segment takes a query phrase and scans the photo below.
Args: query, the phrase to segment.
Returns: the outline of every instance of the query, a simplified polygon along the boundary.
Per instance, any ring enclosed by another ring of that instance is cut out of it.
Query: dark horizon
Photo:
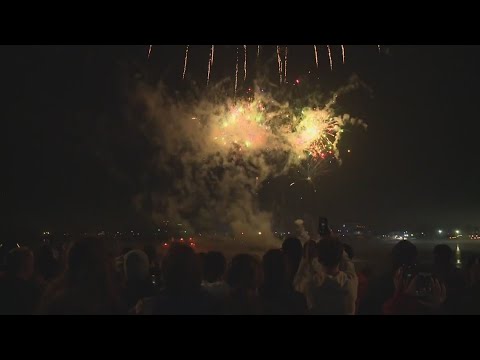
[[[141,79],[154,83],[162,78],[172,89],[185,87],[178,72],[182,60],[183,46],[157,46],[147,62],[147,45],[105,46],[53,46],[1,46],[3,77],[2,96],[7,148],[5,201],[8,231],[62,231],[139,228],[149,226],[149,219],[135,211],[132,200],[134,194],[145,190],[150,179],[141,178],[147,171],[151,152],[136,125],[127,119],[129,93],[133,84]],[[350,46],[346,66],[336,63],[332,74],[328,67],[328,58],[321,57],[319,76],[331,87],[342,85],[354,72],[372,91],[373,96],[358,94],[347,101],[346,111],[365,120],[370,125],[367,132],[356,130],[344,138],[340,147],[351,150],[341,167],[319,179],[315,196],[306,188],[286,195],[285,206],[289,212],[328,216],[332,223],[362,222],[381,230],[417,227],[480,225],[480,176],[478,135],[480,130],[479,113],[480,46],[390,46],[384,46],[380,56],[374,46]],[[290,76],[304,76],[307,68],[304,63],[312,65],[311,55],[300,47],[292,50]],[[191,59],[194,74],[203,72],[209,51],[199,46],[197,55]],[[230,60],[221,61],[220,53],[214,81],[231,70]],[[270,199],[279,189],[273,188],[262,195],[263,206],[271,207]],[[198,84],[204,84],[204,77],[196,76]]]

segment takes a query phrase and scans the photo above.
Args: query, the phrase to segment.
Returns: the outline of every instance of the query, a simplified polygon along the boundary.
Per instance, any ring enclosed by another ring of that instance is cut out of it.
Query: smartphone
[[[431,273],[419,273],[417,277],[417,284],[416,295],[419,297],[426,297],[431,295],[432,293],[433,277]]]
[[[405,280],[410,281],[414,279],[417,276],[418,272],[416,265],[404,265],[402,266],[403,270],[403,276]]]
[[[321,217],[319,220],[319,235],[324,236],[326,236],[330,234],[329,223],[327,218]]]

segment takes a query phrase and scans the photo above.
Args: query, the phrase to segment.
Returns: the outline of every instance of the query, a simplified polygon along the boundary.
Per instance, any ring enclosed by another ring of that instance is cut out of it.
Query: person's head
[[[287,238],[282,245],[282,250],[286,257],[289,270],[289,275],[292,281],[298,270],[303,253],[303,249],[302,244],[300,240],[296,238]]]
[[[113,259],[111,262],[107,251],[106,245],[102,239],[92,238],[84,238],[74,242],[71,246],[68,252],[65,276],[68,286],[73,286],[93,288],[105,288],[111,284],[113,269]]]
[[[130,283],[146,281],[149,277],[150,272],[150,266],[149,259],[146,253],[140,250],[132,250],[124,256],[124,272],[126,280]]]
[[[37,273],[42,276],[45,280],[49,280],[57,276],[60,270],[60,262],[56,259],[54,254],[53,249],[50,245],[44,243],[37,251],[35,255],[35,265]]]
[[[190,246],[182,244],[174,244],[169,250],[163,262],[163,270],[166,290],[172,293],[181,294],[186,294],[197,291],[201,285],[201,277],[202,279],[201,269],[198,257]]]
[[[8,253],[6,261],[7,269],[7,273],[11,276],[19,278],[24,280],[28,280],[32,277],[34,270],[34,255],[28,248],[22,247],[20,248],[16,248],[12,250]]]
[[[445,244],[440,244],[442,245],[437,245],[434,249],[434,263],[436,266],[440,266],[444,267],[449,266],[451,265],[454,258],[454,253],[452,249],[447,245]]]
[[[304,244],[303,253],[304,258],[311,260],[312,260],[318,257],[318,254],[317,243],[311,239]]]
[[[391,253],[392,259],[393,270],[396,271],[401,267],[405,265],[406,266],[410,266],[415,265],[417,257],[417,250],[416,246],[407,240],[404,240],[397,243],[393,248]]]
[[[226,270],[226,258],[222,253],[218,252],[210,252],[205,256],[203,265],[204,271],[204,278],[207,282],[212,283],[222,280]]]
[[[353,260],[354,258],[354,252],[353,247],[348,244],[343,244],[344,248],[344,250],[348,256],[350,260]]]
[[[343,244],[336,238],[329,237],[320,241],[317,246],[318,254],[318,259],[321,264],[325,267],[327,271],[333,271],[337,270],[341,262],[344,250]]]
[[[259,278],[258,273],[258,264],[255,258],[250,255],[242,254],[234,257],[230,266],[227,277],[227,282],[229,286],[233,289],[242,291],[255,290],[258,288],[258,282]]]
[[[279,286],[283,285],[288,281],[286,265],[285,260],[285,256],[281,250],[270,250],[264,255],[262,264],[263,268],[264,284],[267,286]]]

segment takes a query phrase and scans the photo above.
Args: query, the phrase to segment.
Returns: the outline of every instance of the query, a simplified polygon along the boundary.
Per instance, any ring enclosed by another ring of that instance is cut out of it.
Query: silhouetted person
[[[201,275],[202,283],[205,279],[205,274],[204,276],[205,270],[205,260],[207,253],[202,253],[204,252],[197,254],[199,263],[200,265],[201,273]]]
[[[357,270],[358,284],[358,289],[356,305],[357,313],[361,303],[362,303],[366,295],[368,288],[368,275],[370,274],[370,270],[368,268],[361,271]],[[348,244],[344,244],[344,249],[350,260],[353,261],[354,257],[354,252],[353,247]]]
[[[144,298],[153,296],[155,291],[150,273],[150,265],[148,257],[142,250],[132,250],[124,256],[124,271],[126,283],[125,295],[126,297],[126,303],[129,309],[133,308],[137,303],[140,300]]]
[[[53,249],[50,245],[44,243],[37,251],[35,256],[36,280],[42,287],[46,286],[47,284],[60,275],[61,271],[61,265],[55,257]]]
[[[311,282],[315,279],[316,275],[323,272],[322,267],[318,261],[318,251],[317,244],[314,240],[309,240],[304,244],[303,251],[303,255],[297,272],[294,278],[293,285],[294,289],[304,295],[307,301],[308,308],[311,308],[313,306],[311,302],[311,297],[309,297],[309,290]]]
[[[455,259],[453,250],[446,244],[436,245],[434,249],[434,254],[433,275],[440,280],[446,285],[447,293],[447,299],[445,303],[445,311],[448,313],[455,313],[458,309],[460,297],[466,286],[464,279],[460,270],[455,267],[454,262]]]
[[[289,279],[287,271],[286,258],[281,250],[270,250],[263,256],[263,274],[264,282],[259,291],[262,302],[263,310],[263,314],[278,315],[303,315],[307,313],[307,307],[305,298],[301,293],[294,291],[293,286]]]
[[[467,266],[467,277],[468,281],[466,290],[461,298],[459,309],[456,313],[467,315],[480,315],[480,258],[477,256],[471,260]]]
[[[225,312],[226,314],[235,315],[254,315],[261,314],[261,304],[257,293],[260,279],[259,272],[259,266],[258,262],[253,256],[242,254],[234,257],[230,266],[227,276],[227,282],[230,287],[230,293],[227,302]]]
[[[155,277],[157,284],[161,283],[162,274],[161,269],[161,260],[156,248],[152,245],[149,244],[144,247],[144,251],[145,253],[148,257],[150,266],[150,275]]]
[[[16,248],[8,253],[6,259],[6,272],[0,282],[0,314],[5,315],[26,315],[33,314],[36,305],[39,300],[40,293],[38,288],[33,280],[34,268],[34,254],[27,248]]]
[[[318,256],[318,261],[322,266],[322,273],[316,273],[307,286],[309,301],[311,305],[311,313],[317,315],[353,315],[357,312],[355,307],[358,289],[358,280],[353,263],[345,252],[343,244],[335,238],[331,237],[327,237],[319,242],[317,246]]]
[[[394,276],[394,284],[395,288],[394,293],[385,303],[382,310],[384,315],[420,315],[439,314],[443,313],[442,309],[445,302],[447,293],[445,285],[441,280],[434,278],[425,279],[423,275],[418,274],[413,276],[413,278],[409,276],[405,276],[409,269],[401,266]],[[429,292],[424,292],[425,286],[427,285],[426,281],[428,281]],[[419,290],[422,291],[419,295]]]
[[[287,270],[289,282],[293,284],[293,282],[299,268],[303,253],[303,248],[302,244],[300,240],[296,238],[287,238],[282,245],[282,250],[286,256],[287,262]]]
[[[104,241],[96,238],[86,238],[73,243],[68,253],[66,268],[64,272],[47,290],[40,308],[40,314],[61,315],[65,314],[78,315],[104,315],[123,314],[127,313],[127,306],[122,303],[118,285],[113,280],[113,259],[109,257]]]
[[[210,252],[205,255],[203,267],[204,271],[203,273],[204,275],[203,287],[216,299],[221,302],[225,301],[228,295],[229,291],[229,287],[224,278],[225,278],[226,266],[227,266],[225,257],[222,253],[218,252]]]
[[[456,269],[453,263],[454,257],[454,252],[448,245],[442,244],[436,246],[433,251],[434,255],[433,271],[437,277],[443,279],[441,280],[446,280],[451,274],[454,269]]]
[[[165,285],[165,289],[153,298],[144,299],[139,305],[136,312],[143,315],[202,315],[213,314],[215,311],[213,301],[211,297],[201,286],[201,270],[198,257],[190,247],[182,244],[174,244],[167,253],[163,263],[163,270]]]
[[[398,270],[402,267],[414,266],[416,264],[418,252],[416,246],[408,241],[404,240],[397,243],[393,248],[391,252],[391,265],[389,270],[378,278],[372,281],[369,286],[365,300],[360,305],[360,314],[365,314],[380,315],[383,311],[383,306],[388,299],[392,298],[395,292],[394,278]]]

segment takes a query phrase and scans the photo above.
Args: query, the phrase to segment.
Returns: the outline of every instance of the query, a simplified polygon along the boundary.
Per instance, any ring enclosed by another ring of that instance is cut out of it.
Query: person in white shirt
[[[358,280],[354,265],[344,250],[343,244],[338,240],[330,236],[322,240],[317,244],[310,242],[306,244],[304,258],[303,258],[294,282],[295,289],[306,296],[308,306],[312,314],[349,315],[354,315],[356,311],[355,305],[358,291]]]

